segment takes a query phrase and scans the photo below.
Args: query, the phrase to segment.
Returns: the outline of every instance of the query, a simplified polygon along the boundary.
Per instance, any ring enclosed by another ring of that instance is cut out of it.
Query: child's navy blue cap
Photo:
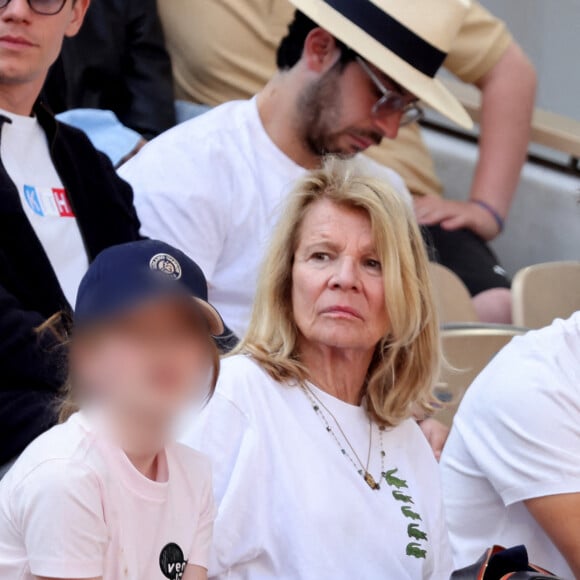
[[[152,240],[141,240],[111,247],[101,252],[90,266],[79,286],[74,317],[75,327],[85,327],[91,324],[103,321],[128,311],[143,303],[172,296],[191,297],[199,311],[207,321],[212,335],[218,336],[223,333],[224,327],[221,317],[215,308],[209,304],[206,278],[198,265],[181,251],[163,242]]]

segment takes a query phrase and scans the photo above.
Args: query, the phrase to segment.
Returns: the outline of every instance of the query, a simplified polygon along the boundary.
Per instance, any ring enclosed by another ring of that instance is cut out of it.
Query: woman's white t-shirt
[[[219,505],[213,555],[210,561],[210,577],[228,579],[373,580],[382,578],[395,580],[416,579],[447,580],[452,570],[451,555],[443,513],[438,467],[425,438],[415,422],[410,420],[384,433],[385,470],[394,471],[401,487],[390,487],[384,480],[380,490],[372,490],[349,462],[323,424],[301,387],[277,383],[247,356],[235,356],[224,360],[216,394],[182,441],[210,456],[214,473],[214,490]],[[364,408],[347,404],[311,386],[314,392],[337,418],[357,453],[366,460],[369,443],[369,420]],[[378,481],[381,471],[380,442],[377,425],[373,425],[373,444],[371,449],[369,471]]]
[[[187,562],[207,568],[215,512],[211,484],[211,473],[207,458],[184,446],[175,443],[166,448],[161,471],[167,476],[163,482],[148,479],[138,472],[123,452],[100,433],[83,413],[76,413],[65,423],[53,428],[35,440],[24,452],[0,483],[0,579],[29,580],[36,576],[63,578],[102,577],[107,580],[180,580]]]
[[[529,499],[560,494],[580,494],[580,312],[565,321],[557,320],[549,327],[515,338],[494,359],[469,388],[456,415],[453,428],[444,450],[441,462],[446,507],[453,551],[456,565],[462,567],[474,562],[486,548],[494,544],[509,546],[525,544],[531,561],[567,579],[575,577],[563,556],[527,509],[524,502]]]

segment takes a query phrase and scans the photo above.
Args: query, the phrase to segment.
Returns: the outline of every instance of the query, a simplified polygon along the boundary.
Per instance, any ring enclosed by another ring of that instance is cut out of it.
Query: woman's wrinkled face
[[[207,391],[212,368],[212,356],[204,323],[193,310],[191,304],[178,300],[171,299],[137,307],[129,313],[102,326],[81,339],[72,356],[73,378],[87,395],[100,402],[128,412],[140,414],[152,420],[166,420],[176,415],[182,406],[189,403],[196,397],[203,398]]]
[[[365,211],[339,206],[328,200],[320,200],[311,206],[302,223],[292,271],[292,303],[295,322],[303,338],[308,342],[335,348],[371,351],[389,330],[389,318],[386,305],[382,268],[373,237],[371,222]]]

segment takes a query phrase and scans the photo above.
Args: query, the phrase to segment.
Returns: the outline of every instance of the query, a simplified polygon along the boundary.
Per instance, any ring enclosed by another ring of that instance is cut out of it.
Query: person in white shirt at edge
[[[293,0],[293,4],[320,27],[309,28],[301,17],[280,46],[278,56],[280,73],[252,100],[227,103],[158,137],[120,169],[120,175],[132,185],[143,234],[170,242],[195,258],[208,278],[211,299],[222,314],[226,323],[240,339],[247,329],[255,293],[258,270],[283,201],[294,182],[307,170],[319,167],[324,156],[332,153],[348,159],[386,138],[395,139],[400,125],[420,119],[419,98],[466,127],[472,122],[457,101],[433,77],[460,28],[468,6],[464,0],[416,1],[410,10],[395,0],[353,3],[342,0]],[[412,203],[408,191],[398,174],[365,157],[369,171],[394,184]]]
[[[453,567],[442,505],[438,465],[412,415],[413,407],[431,409],[432,387],[439,368],[439,330],[428,271],[428,259],[412,210],[394,189],[383,181],[362,176],[355,166],[331,158],[326,166],[304,177],[290,195],[263,266],[249,330],[232,357],[224,359],[214,398],[179,439],[210,456],[214,475],[214,493],[219,506],[209,576],[222,579],[434,579],[448,579]]]
[[[567,579],[580,578],[580,311],[567,320],[557,320],[550,326],[514,339],[489,364],[470,387],[459,408],[442,460],[444,496],[456,566],[464,566],[476,560],[487,546],[494,544],[508,545],[525,544],[533,562]]]
[[[76,303],[74,331],[70,345],[70,377],[61,413],[62,423],[38,437],[25,450],[0,483],[0,579],[205,580],[215,514],[209,461],[202,454],[172,441],[172,431],[183,406],[196,399],[202,402],[214,387],[219,369],[219,356],[211,335],[223,333],[221,318],[207,302],[206,280],[198,266],[178,250],[162,242],[147,240],[111,247],[98,256],[81,282]],[[46,323],[45,331],[59,330],[58,314]]]

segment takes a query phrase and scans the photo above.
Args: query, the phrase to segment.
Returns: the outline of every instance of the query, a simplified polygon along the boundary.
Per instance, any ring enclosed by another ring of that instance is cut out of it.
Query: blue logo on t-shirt
[[[24,197],[29,206],[36,214],[40,216],[44,216],[44,214],[36,188],[28,185],[24,185]]]

